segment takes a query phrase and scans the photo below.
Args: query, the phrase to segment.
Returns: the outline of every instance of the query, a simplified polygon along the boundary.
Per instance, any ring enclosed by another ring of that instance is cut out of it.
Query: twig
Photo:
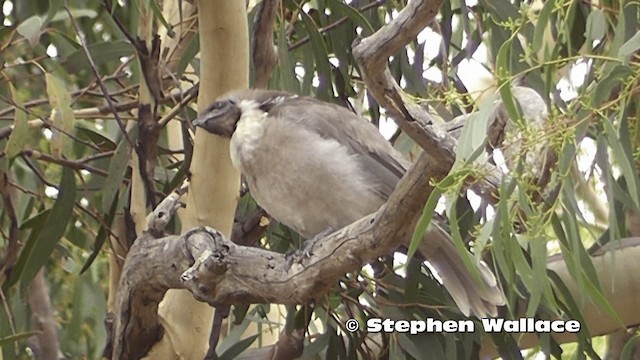
[[[321,34],[324,34],[330,31],[349,20],[349,17],[345,16],[326,26],[327,27],[318,28],[318,32]],[[378,0],[365,5],[358,9],[360,12],[368,10],[375,7],[378,7],[386,3],[386,0]],[[306,43],[310,40],[310,36],[306,36],[294,43],[289,46],[288,48],[289,52],[298,48]]]
[[[69,9],[68,4],[68,0],[65,0],[65,3],[64,7],[69,16],[70,21],[76,32],[80,41],[83,50],[98,84],[105,97],[105,98],[123,135],[132,148],[135,145],[129,136],[124,123],[120,117],[113,101],[109,95],[109,92],[101,78],[96,65],[88,49],[84,35],[74,19],[74,18]]]
[[[182,94],[178,104],[176,105],[168,112],[161,118],[158,120],[158,124],[162,127],[166,126],[167,123],[172,119],[189,103],[197,98],[199,91],[199,83],[190,88]]]
[[[89,165],[82,161],[76,161],[65,159],[58,158],[54,157],[49,154],[40,152],[36,150],[24,150],[21,155],[35,159],[48,162],[53,163],[71,168],[75,170],[84,170],[106,177],[108,176],[108,172],[101,169],[95,168]]]
[[[48,181],[38,168],[32,163],[31,159],[23,154],[21,154],[21,156],[27,165],[34,173],[42,183],[50,187],[52,187],[58,190],[60,190],[59,189],[58,185]]]
[[[104,219],[83,206],[78,202],[75,203],[77,209],[78,209],[82,212],[83,212],[100,224],[109,234],[111,236],[114,238],[118,238],[118,237],[110,228],[109,224],[105,223]]]
[[[2,302],[3,308],[5,312],[5,315],[8,320],[10,330],[12,334],[17,334],[14,318],[9,306],[6,296],[2,287],[0,287],[0,299]],[[14,353],[16,356],[16,358],[19,357],[18,342],[14,342]]]
[[[179,103],[178,111],[184,107],[198,95],[199,84],[197,83],[186,91],[182,92],[174,92],[162,99],[161,103],[167,103],[173,101]],[[107,119],[104,115],[111,112],[111,108],[108,104],[101,106],[92,108],[80,109],[73,111],[75,118],[81,118],[88,119],[92,118]],[[120,112],[135,109],[140,103],[136,100],[128,102],[120,103],[115,105],[116,110]],[[46,126],[50,126],[49,122],[39,118],[29,121],[29,127],[34,129]],[[13,132],[13,124],[0,129],[0,140],[8,137]],[[176,115],[173,111],[177,108],[174,107],[170,112],[161,119],[159,121],[163,126]],[[5,109],[7,113],[13,111],[16,107],[12,107]],[[76,140],[77,138],[70,134],[65,134]],[[129,119],[137,121],[138,117],[132,117]],[[93,145],[89,144],[93,149],[100,150]],[[23,110],[27,111],[33,115],[25,106]],[[86,142],[78,139],[78,141],[86,145]],[[10,99],[3,99],[11,104]],[[121,117],[119,119],[126,119],[127,117]],[[13,118],[7,118],[7,120],[13,120]]]
[[[36,99],[26,102],[23,104],[25,108],[29,108],[37,106],[44,105],[49,103],[49,98],[42,98],[40,99]],[[71,96],[76,97],[85,92],[89,93],[88,89],[92,89],[94,85],[93,83],[88,86],[82,89],[77,90],[70,93]],[[15,107],[11,106],[0,110],[0,116],[8,115],[15,111]],[[122,77],[126,77],[126,74],[118,74],[104,77],[103,81],[107,81]],[[115,93],[110,93],[109,95],[113,96]],[[99,96],[104,96],[104,94],[100,94]]]
[[[36,128],[43,126],[58,131],[73,140],[86,146],[98,151],[100,150],[97,146],[87,141],[80,139],[74,135],[50,122],[48,119],[39,116],[23,106],[18,105],[10,99],[5,98],[0,95],[0,99],[1,98],[6,102],[11,104],[15,107],[21,110],[30,115],[38,118],[42,123],[40,126],[32,126]],[[7,136],[12,132],[12,128],[10,126],[11,130],[6,130],[2,131],[2,134]],[[34,122],[30,121],[30,128]]]
[[[204,360],[217,360],[217,355],[215,351],[221,334],[223,320],[229,316],[230,305],[221,305],[216,307],[213,321],[209,339],[209,347]]]
[[[85,163],[101,159],[103,158],[112,156],[114,153],[114,151],[107,151],[100,153],[96,154],[87,156],[76,161],[80,163]]]

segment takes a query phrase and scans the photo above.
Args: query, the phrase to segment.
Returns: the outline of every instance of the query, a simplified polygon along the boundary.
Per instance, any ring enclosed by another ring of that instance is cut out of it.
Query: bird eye
[[[231,100],[228,99],[224,100],[220,100],[215,102],[209,107],[208,111],[220,110],[225,108],[229,106],[230,105],[234,105],[234,102]]]

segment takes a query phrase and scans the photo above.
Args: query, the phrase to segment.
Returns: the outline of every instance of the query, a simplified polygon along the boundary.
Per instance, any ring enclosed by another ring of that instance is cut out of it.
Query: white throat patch
[[[231,138],[230,149],[230,154],[233,165],[240,171],[243,172],[243,163],[249,156],[250,158],[257,147],[264,130],[265,121],[268,114],[259,108],[260,104],[253,100],[243,100],[237,105],[241,110],[242,114],[234,132]]]

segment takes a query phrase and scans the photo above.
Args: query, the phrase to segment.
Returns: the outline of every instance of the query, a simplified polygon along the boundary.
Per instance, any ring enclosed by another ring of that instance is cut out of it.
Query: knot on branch
[[[194,296],[198,300],[206,302],[208,298],[214,291],[220,276],[225,274],[229,267],[229,253],[235,245],[228,240],[218,231],[212,228],[206,226],[193,229],[187,232],[184,236],[184,241],[186,248],[192,259],[192,265],[180,275],[180,279],[186,288],[191,289]]]

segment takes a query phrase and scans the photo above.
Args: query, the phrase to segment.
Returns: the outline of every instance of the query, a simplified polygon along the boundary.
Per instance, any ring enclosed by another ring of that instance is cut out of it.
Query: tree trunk
[[[201,0],[197,2],[198,9],[201,63],[200,86],[198,101],[198,110],[202,111],[219,96],[231,90],[248,87],[249,75],[249,48],[247,16],[244,1]],[[230,235],[239,194],[240,178],[230,161],[228,140],[220,138],[202,131],[197,131],[194,143],[194,152],[191,167],[191,182],[184,219],[182,226],[184,230],[201,225],[208,225]],[[182,290],[169,291],[160,306],[160,312],[165,328],[165,337],[151,352],[149,358],[157,359],[168,358],[175,359],[164,351],[169,341],[176,355],[186,359],[202,359],[208,348],[208,339],[212,321],[213,309],[206,304],[196,301],[189,292]]]

